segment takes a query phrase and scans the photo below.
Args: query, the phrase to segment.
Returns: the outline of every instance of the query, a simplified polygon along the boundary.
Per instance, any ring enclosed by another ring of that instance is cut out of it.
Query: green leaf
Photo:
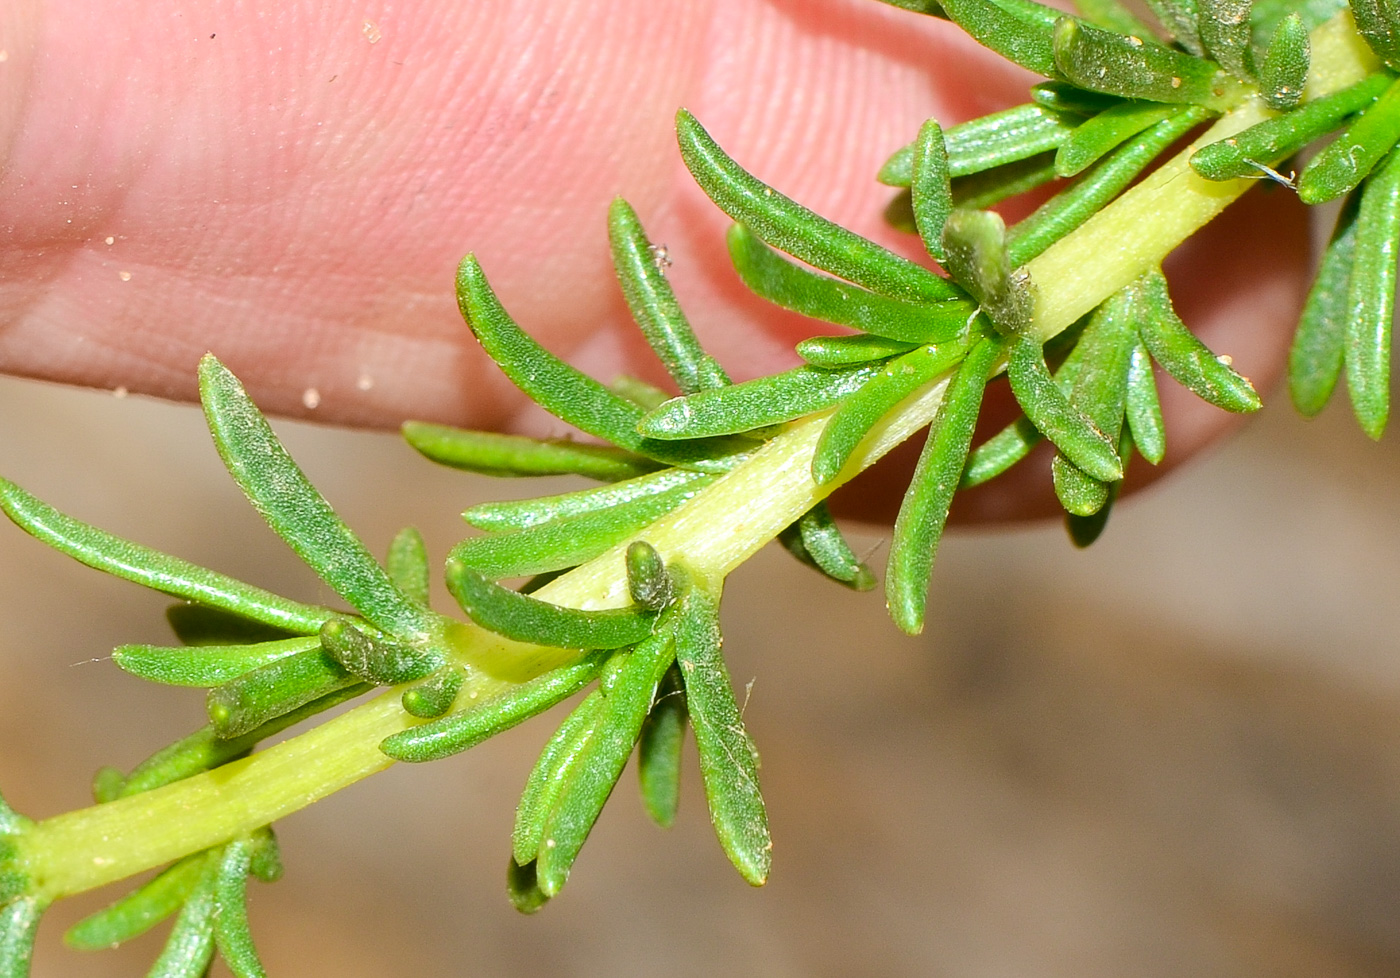
[[[1176,114],[1140,134],[1079,177],[1075,184],[1045,203],[1033,214],[1011,230],[1007,245],[1011,263],[1020,266],[1081,225],[1113,199],[1133,181],[1142,170],[1188,131],[1208,117],[1207,111],[1196,106],[1180,108]]]
[[[877,364],[836,370],[802,367],[723,388],[703,391],[670,400],[641,420],[640,429],[653,439],[691,438],[743,432],[791,420],[830,407],[857,390],[881,369]]]
[[[541,440],[520,436],[469,430],[411,420],[402,426],[402,435],[409,445],[431,460],[460,470],[500,477],[524,476],[577,475],[608,482],[629,479],[654,471],[660,467],[658,463],[629,451],[611,446],[585,444],[565,439]]]
[[[177,911],[197,886],[212,857],[211,852],[205,851],[184,857],[146,883],[102,910],[83,919],[65,932],[64,941],[68,946],[78,950],[91,951],[113,948],[146,932]]]
[[[1348,301],[1348,283],[1354,262],[1357,238],[1356,218],[1359,210],[1360,194],[1354,192],[1348,198],[1339,215],[1301,315],[1289,355],[1289,385],[1291,398],[1298,411],[1309,418],[1318,414],[1330,399],[1343,366],[1345,337],[1351,310]]]
[[[630,598],[638,605],[658,612],[669,603],[671,596],[671,584],[665,563],[655,547],[642,539],[631,543],[626,550],[625,559]]]
[[[1307,204],[1318,204],[1335,199],[1355,188],[1400,138],[1400,79],[1395,79],[1384,92],[1353,121],[1341,135],[1317,154],[1304,169],[1298,180],[1298,196]]]
[[[337,618],[327,622],[320,631],[320,642],[327,655],[343,669],[360,679],[380,685],[395,685],[419,679],[435,671],[443,664],[444,658],[441,652],[407,646],[378,635],[372,636],[347,619]]]
[[[1032,423],[1069,459],[1091,476],[1105,482],[1122,479],[1122,466],[1111,440],[1074,406],[1050,375],[1044,361],[1041,345],[1029,337],[1015,337],[1010,340],[1007,375],[1016,398]]]
[[[261,882],[271,883],[281,879],[284,869],[276,836],[271,827],[266,826],[251,833],[251,842],[249,872]]]
[[[1132,437],[1140,454],[1151,464],[1158,465],[1165,455],[1166,445],[1165,431],[1151,358],[1148,350],[1139,337],[1134,345],[1128,375],[1126,414]]]
[[[266,974],[255,948],[248,922],[246,900],[246,879],[250,871],[254,844],[250,837],[243,836],[233,840],[225,846],[218,862],[213,888],[216,908],[214,915],[214,937],[218,951],[236,978],[266,978]]]
[[[1034,103],[1053,110],[1088,117],[1105,110],[1120,101],[1116,97],[1102,93],[1086,90],[1062,81],[1052,80],[1038,83],[1029,90]]]
[[[671,397],[673,394],[638,378],[623,374],[617,377],[607,385],[609,389],[645,410],[650,410]]]
[[[1272,166],[1335,129],[1347,116],[1368,106],[1390,86],[1392,79],[1384,74],[1374,74],[1356,84],[1304,104],[1291,112],[1265,120],[1230,137],[1204,146],[1192,155],[1189,163],[1197,173],[1206,179],[1218,181],[1260,175],[1259,164]]]
[[[1350,4],[1357,30],[1380,59],[1393,69],[1400,67],[1400,14],[1389,0],[1353,0]]]
[[[701,771],[713,827],[724,851],[746,881],[757,887],[766,881],[771,865],[771,841],[765,807],[758,783],[758,754],[744,726],[721,652],[718,600],[706,588],[704,582],[695,582],[680,600],[675,629],[675,652],[684,682],[689,712],[699,753]]]
[[[639,496],[609,508],[595,510],[510,532],[468,539],[455,546],[450,555],[489,579],[522,576],[580,564],[624,541],[696,495],[708,482],[687,481],[665,492]]]
[[[217,573],[117,537],[62,514],[9,481],[0,479],[0,507],[19,527],[42,542],[88,566],[176,597],[190,600],[295,633],[314,634],[333,613],[328,610],[291,601]]]
[[[120,770],[111,766],[102,766],[95,772],[92,781],[92,793],[95,803],[104,804],[120,797],[126,778]]]
[[[677,114],[677,131],[682,157],[694,178],[714,202],[734,220],[742,222],[767,243],[818,268],[882,294],[912,301],[934,302],[960,297],[957,289],[936,274],[817,215],[759,181],[726,155],[690,113],[683,109]]]
[[[965,489],[980,485],[1002,474],[1027,456],[1032,449],[1043,440],[1043,436],[1028,419],[1022,416],[985,441],[969,454],[958,488]]]
[[[1356,225],[1353,263],[1348,281],[1344,357],[1348,388],[1355,415],[1369,438],[1379,439],[1387,423],[1389,406],[1391,337],[1395,302],[1397,254],[1400,250],[1400,152],[1391,151],[1364,186]]]
[[[1145,276],[1134,285],[1134,311],[1141,337],[1156,361],[1179,383],[1203,399],[1227,411],[1246,413],[1258,410],[1262,403],[1250,382],[1217,357],[1186,328],[1172,308],[1166,280],[1158,271]]]
[[[1054,61],[1059,73],[1076,85],[1126,98],[1137,98],[1160,102],[1193,104],[1224,112],[1238,100],[1243,90],[1241,83],[1227,74],[1215,62],[1097,28],[1065,17],[1056,25],[1054,33]]]
[[[642,499],[675,492],[687,488],[696,492],[715,479],[713,475],[681,469],[668,469],[604,487],[531,499],[501,501],[477,505],[465,511],[462,516],[471,526],[490,531],[518,530],[628,505]]]
[[[1055,159],[1055,169],[1058,176],[1067,177],[1076,175],[1130,138],[1174,115],[1175,107],[1164,104],[1134,100],[1120,103],[1090,119],[1077,128],[1067,141],[1060,146]]]
[[[945,268],[979,300],[982,312],[1004,331],[1016,332],[1029,324],[1033,301],[1033,283],[1013,265],[1006,247],[1005,226],[1001,216],[991,211],[974,211],[958,209],[951,214],[944,225]]]
[[[207,699],[207,710],[215,735],[225,740],[241,737],[274,719],[336,691],[358,684],[358,679],[344,669],[320,649],[316,648],[279,659],[210,690]]]
[[[591,655],[573,664],[559,668],[521,684],[483,702],[387,737],[380,744],[381,751],[394,760],[417,763],[441,759],[466,750],[546,710],[574,694],[596,678],[603,661],[600,655]]]
[[[422,608],[429,607],[430,574],[426,545],[420,532],[415,527],[405,527],[394,537],[389,549],[385,567],[390,579],[403,594]]]
[[[1066,513],[1066,528],[1073,544],[1077,547],[1083,549],[1093,544],[1103,532],[1114,504],[1121,491],[1122,481],[1107,485],[1106,499],[1092,514],[1085,516],[1070,513]],[[1129,429],[1125,428],[1120,438],[1118,450],[1120,455],[1125,461],[1129,459],[1133,448],[1133,440]]]
[[[0,908],[0,978],[28,978],[35,939],[40,919],[46,907],[45,903],[34,897],[19,897]]]
[[[123,670],[144,679],[171,685],[207,688],[223,684],[256,669],[294,654],[318,648],[321,644],[318,637],[310,636],[246,645],[221,646],[165,647],[146,645],[126,645],[117,647],[112,654],[113,661]]]
[[[804,269],[784,259],[741,224],[736,224],[728,231],[728,245],[735,268],[747,287],[768,301],[801,314],[890,339],[916,343],[933,342],[951,337],[963,328],[974,307],[964,298],[929,303],[903,301],[868,291]]]
[[[1299,13],[1295,12],[1285,17],[1279,24],[1270,41],[1258,70],[1261,93],[1269,106],[1279,112],[1286,112],[1297,107],[1301,100],[1310,64],[1310,43],[1308,29]]]
[[[955,179],[952,185],[954,206],[967,209],[986,209],[1002,201],[1040,186],[1056,178],[1054,153],[1046,153],[979,173]]]
[[[654,249],[631,206],[621,198],[615,198],[609,212],[609,231],[614,265],[625,298],[639,328],[683,393],[724,386],[729,380],[722,367],[703,350],[679,306]]]
[[[1128,36],[1134,36],[1148,43],[1159,43],[1152,28],[1139,19],[1117,0],[1076,0],[1075,6],[1087,22],[1104,29]]]
[[[876,583],[875,577],[867,565],[860,561],[844,538],[825,502],[820,502],[778,535],[779,541],[789,553],[801,562],[816,569],[832,579],[856,591],[872,590]]]
[[[545,826],[536,862],[537,886],[550,898],[561,890],[582,847],[635,746],[661,680],[674,659],[676,650],[669,629],[664,625],[631,652],[612,687],[607,693],[593,730],[556,797]]]
[[[855,451],[875,424],[904,400],[943,373],[955,367],[967,351],[968,341],[951,341],[947,343],[920,347],[883,366],[880,372],[842,402],[824,428],[813,454],[811,465],[814,482],[824,486],[840,475]]]
[[[949,0],[942,4],[949,17],[979,43],[1015,63],[1039,75],[1050,77],[1056,76],[1053,43],[1054,18],[1061,16],[1060,12],[1038,4],[1001,2],[994,0]]]
[[[881,0],[892,6],[911,11],[945,19],[947,15],[936,0]]]
[[[147,978],[203,978],[212,960],[215,949],[214,931],[216,911],[214,870],[218,864],[214,859],[206,860],[204,870],[181,910],[163,949]]]
[[[465,676],[461,668],[445,668],[404,692],[401,698],[403,709],[413,716],[426,719],[433,719],[441,716],[450,710],[465,680]]]
[[[876,361],[882,361],[908,352],[915,348],[915,344],[869,335],[849,336],[819,336],[800,341],[796,346],[796,352],[813,366],[828,370],[861,365]]]
[[[948,161],[949,175],[954,178],[967,176],[1029,158],[1059,148],[1082,120],[1074,116],[1039,103],[1028,103],[977,118],[949,128],[943,135]],[[888,159],[876,176],[880,183],[896,187],[912,187],[916,141],[901,148]]]
[[[604,704],[604,695],[596,690],[587,696],[565,719],[544,747],[528,779],[518,807],[512,838],[513,861],[519,866],[533,866],[542,845],[545,825],[559,792],[571,773],[595,726]],[[534,885],[533,868],[530,885]]]
[[[1002,351],[1000,342],[985,338],[973,347],[948,385],[900,508],[893,533],[886,578],[887,606],[896,625],[910,635],[921,633],[932,566],[951,502],[963,472],[989,372]]]
[[[648,815],[661,827],[668,828],[673,824],[679,805],[682,751],[688,714],[682,677],[678,666],[673,662],[656,691],[655,698],[638,738],[638,773],[642,799]]]
[[[1147,4],[1172,39],[1178,43],[1190,54],[1199,57],[1205,53],[1198,32],[1198,6],[1196,0],[1146,0]]]
[[[537,887],[536,863],[533,859],[522,866],[512,858],[509,863],[507,877],[507,895],[516,910],[524,914],[532,914],[544,906],[550,898]]]
[[[1247,80],[1254,77],[1249,64],[1251,35],[1250,12],[1252,0],[1199,0],[1198,32],[1205,51],[1236,78]]]
[[[944,142],[942,129],[935,119],[924,122],[916,141],[912,172],[912,207],[919,233],[929,254],[941,262],[945,256],[942,241],[943,226],[953,208],[952,193],[948,154]]]
[[[377,627],[399,637],[424,635],[430,628],[430,617],[400,592],[360,541],[341,521],[287,453],[238,380],[213,355],[206,355],[199,364],[201,398],[214,442],[231,476],[269,525],[333,589]]]
[[[292,632],[205,605],[192,603],[179,603],[166,608],[166,618],[177,639],[183,644],[189,646],[222,645],[250,645],[263,642],[283,640],[293,636]]]

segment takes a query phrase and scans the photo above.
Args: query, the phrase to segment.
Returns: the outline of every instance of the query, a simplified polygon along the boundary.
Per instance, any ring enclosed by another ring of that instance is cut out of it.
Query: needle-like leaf
[[[877,582],[869,567],[859,560],[846,541],[826,504],[822,501],[779,534],[778,540],[792,556],[838,582],[856,591],[872,590]]]
[[[215,953],[214,924],[217,909],[214,895],[216,860],[207,860],[201,876],[183,906],[162,951],[147,978],[203,978]]]
[[[214,938],[219,953],[236,978],[266,978],[266,974],[254,945],[248,921],[246,901],[246,879],[250,872],[254,842],[248,835],[233,840],[224,847],[216,869],[213,889],[216,908],[214,915]]]
[[[429,606],[430,575],[426,545],[420,532],[415,527],[405,527],[394,537],[388,552],[385,568],[391,580],[402,593],[421,607],[425,608]]]
[[[113,662],[125,671],[150,681],[174,685],[207,688],[220,685],[256,669],[291,655],[318,648],[321,642],[318,637],[310,636],[246,645],[224,646],[168,647],[146,645],[126,645],[117,647],[112,654]]]
[[[641,793],[647,813],[660,827],[669,828],[674,822],[679,804],[681,758],[688,713],[682,677],[678,666],[673,663],[657,689],[655,699],[638,738],[638,773]]]
[[[1258,71],[1261,93],[1271,108],[1282,113],[1296,108],[1301,100],[1310,64],[1311,53],[1308,29],[1301,16],[1295,11],[1281,20],[1269,43]]]
[[[1391,151],[1364,185],[1355,226],[1355,248],[1347,290],[1344,359],[1348,388],[1355,415],[1369,438],[1379,439],[1387,423],[1390,400],[1390,355],[1397,275],[1397,256],[1400,252],[1400,151]]]
[[[1330,399],[1342,369],[1346,331],[1350,313],[1348,301],[1348,283],[1354,262],[1357,237],[1356,221],[1361,195],[1354,192],[1342,208],[1301,315],[1289,356],[1289,385],[1291,398],[1298,411],[1309,418],[1318,414]]]
[[[860,365],[901,355],[915,348],[915,344],[869,335],[849,336],[819,336],[800,341],[796,346],[796,352],[811,365],[825,369],[835,369]]]
[[[450,710],[465,680],[465,675],[461,669],[453,667],[443,669],[403,693],[401,701],[405,711],[417,718],[432,719],[442,716]]]
[[[1153,465],[1159,464],[1165,455],[1166,448],[1165,429],[1150,354],[1139,337],[1134,345],[1128,375],[1126,415],[1133,440],[1141,456]]]
[[[1117,104],[1081,124],[1060,147],[1055,158],[1056,175],[1067,177],[1076,175],[1127,140],[1175,114],[1175,107],[1166,104],[1133,100]]]
[[[149,881],[104,909],[81,920],[65,933],[64,940],[67,945],[79,950],[99,950],[115,947],[146,932],[173,914],[181,907],[200,881],[213,855],[205,850],[181,859]]]
[[[1319,204],[1338,198],[1356,187],[1400,138],[1400,79],[1394,79],[1384,92],[1353,121],[1341,135],[1317,154],[1304,169],[1298,180],[1298,196],[1307,204]]]
[[[1063,77],[1082,87],[1123,97],[1174,103],[1189,103],[1220,111],[1228,110],[1241,95],[1242,84],[1222,70],[1215,62],[1112,32],[1066,17],[1054,29],[1054,65]]]
[[[471,526],[490,531],[505,531],[525,529],[554,521],[629,505],[640,499],[674,492],[686,488],[696,492],[715,479],[713,475],[681,469],[667,469],[659,472],[603,487],[558,495],[480,504],[465,511],[462,516]]]
[[[541,849],[545,825],[559,792],[571,773],[574,765],[592,733],[604,705],[604,695],[596,690],[587,695],[561,724],[545,745],[528,779],[518,806],[512,839],[513,860],[519,866],[533,865]]]
[[[1122,478],[1122,467],[1111,440],[1075,407],[1049,374],[1040,345],[1035,340],[1025,337],[1014,337],[1009,342],[1008,378],[1018,401],[1030,420],[1067,458],[1094,478],[1108,483]]]
[[[461,470],[499,477],[565,475],[577,475],[608,482],[633,478],[658,469],[661,464],[628,451],[611,446],[586,444],[563,439],[543,440],[491,432],[475,431],[411,420],[402,426],[402,435],[409,445],[431,460]]]
[[[948,154],[944,143],[943,132],[936,120],[929,119],[922,126],[916,143],[912,169],[912,205],[918,231],[929,254],[940,262],[945,258],[942,234],[944,225],[953,208],[952,192]]]
[[[338,690],[359,684],[359,679],[344,669],[318,647],[276,660],[210,690],[207,699],[207,710],[214,732],[223,740],[238,738],[279,717]]]
[[[1068,100],[1062,96],[1055,107],[1038,102],[1020,105],[959,124],[943,132],[949,175],[954,178],[968,176],[1056,150],[1070,135],[1082,119],[1058,108]],[[896,187],[912,187],[917,140],[895,152],[882,166],[877,176],[880,183]],[[1092,96],[1109,105],[1118,100],[1103,96]],[[1075,107],[1082,107],[1083,102],[1074,102]]]

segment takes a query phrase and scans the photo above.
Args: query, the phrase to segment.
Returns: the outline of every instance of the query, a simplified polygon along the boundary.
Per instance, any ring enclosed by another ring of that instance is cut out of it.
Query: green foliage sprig
[[[635,211],[619,199],[607,222],[619,284],[642,333],[673,381],[676,397],[633,378],[595,381],[549,353],[510,319],[474,255],[460,264],[458,305],[486,353],[535,402],[601,443],[534,439],[409,422],[404,437],[430,460],[493,476],[579,475],[604,485],[542,498],[477,505],[462,515],[478,532],[451,549],[444,579],[464,618],[429,609],[429,557],[417,530],[404,529],[380,564],[303,475],[236,379],[211,355],[200,364],[200,390],[210,431],[230,474],[267,522],[348,607],[306,606],[85,525],[0,479],[0,507],[23,530],[83,563],[177,598],[168,616],[179,646],[123,645],[112,656],[126,672],[152,681],[207,689],[208,725],[125,774],[105,767],[94,778],[95,807],[34,823],[0,804],[0,978],[25,975],[40,917],[53,900],[161,865],[163,872],[68,933],[75,948],[110,947],[176,917],[152,975],[197,978],[218,953],[239,978],[263,975],[246,923],[245,880],[281,875],[271,822],[395,761],[428,762],[465,750],[582,692],[527,777],[512,836],[506,886],[516,908],[532,913],[560,893],[595,822],[634,752],[645,810],[664,827],[677,815],[682,740],[692,730],[715,836],[745,881],[759,886],[770,875],[772,846],[757,761],[721,652],[719,603],[726,574],[770,539],[840,584],[867,591],[876,578],[843,538],[823,498],[922,427],[929,432],[893,530],[885,586],[890,615],[906,633],[921,631],[935,555],[956,492],[1001,476],[1045,440],[1054,448],[1053,481],[1073,542],[1086,546],[1101,534],[1133,454],[1156,466],[1169,451],[1153,366],[1219,409],[1245,413],[1261,406],[1252,384],[1196,338],[1174,311],[1161,259],[1260,178],[1288,184],[1308,203],[1347,198],[1299,325],[1290,360],[1290,392],[1304,414],[1319,412],[1343,375],[1362,429],[1378,438],[1388,421],[1390,335],[1400,224],[1400,18],[1387,4],[1280,0],[1154,0],[1158,31],[1113,0],[1082,0],[1076,17],[1028,0],[897,0],[895,6],[952,20],[988,47],[1044,77],[1024,105],[949,127],[930,119],[878,174],[898,191],[887,214],[944,267],[943,275],[826,220],[750,174],[685,110],[676,119],[681,155],[699,185],[735,221],[727,239],[736,274],[761,298],[856,335],[815,335],[796,346],[806,365],[736,385],[691,329]],[[1023,416],[977,445],[974,434],[985,392],[1004,375]],[[253,750],[292,725],[379,687],[385,693],[286,743]],[[1011,227],[990,206],[1056,180],[1055,194]],[[1338,132],[1295,181],[1279,171],[1288,157]],[[1214,120],[1188,149],[1161,163],[1172,144]]]

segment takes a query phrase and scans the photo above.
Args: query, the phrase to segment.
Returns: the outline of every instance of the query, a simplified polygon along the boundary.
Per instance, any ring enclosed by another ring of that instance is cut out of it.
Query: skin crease
[[[550,349],[603,380],[625,370],[659,382],[661,372],[631,326],[611,273],[604,227],[609,200],[623,194],[675,262],[669,276],[705,345],[741,380],[794,365],[793,343],[823,327],[766,306],[738,285],[722,245],[727,220],[690,181],[674,148],[672,114],[684,104],[746,168],[817,211],[914,259],[923,254],[916,240],[884,227],[880,214],[890,195],[870,175],[932,115],[947,125],[1022,101],[1032,78],[977,46],[952,25],[864,0],[569,0],[548,4],[503,0],[369,6],[108,0],[96,17],[88,0],[9,0],[0,11],[0,371],[13,374],[192,400],[196,360],[209,349],[231,366],[267,411],[342,424],[392,428],[406,417],[551,435],[563,430],[503,380],[462,325],[452,293],[453,270],[465,251],[475,251],[508,310]],[[1184,319],[1266,392],[1280,372],[1307,265],[1305,218],[1287,196],[1253,194],[1170,260],[1168,272]],[[1048,511],[1048,476],[1030,467],[961,501],[964,519],[1009,519]],[[1159,374],[1174,463],[1228,428],[1230,416],[1197,402]],[[903,485],[893,464],[845,494],[844,512],[888,521]],[[320,393],[314,411],[302,402],[308,387]]]

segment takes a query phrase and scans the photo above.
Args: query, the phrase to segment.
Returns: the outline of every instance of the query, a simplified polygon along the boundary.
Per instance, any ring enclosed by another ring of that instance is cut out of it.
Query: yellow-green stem
[[[382,738],[420,722],[402,711],[396,691],[391,691],[312,730],[248,758],[150,792],[38,822],[18,838],[20,864],[31,880],[30,892],[47,900],[80,892],[162,864],[272,822],[392,764],[377,748]],[[682,557],[700,576],[720,580],[818,501],[928,423],[937,410],[946,384],[945,376],[910,398],[877,427],[837,481],[817,487],[810,477],[810,461],[827,413],[796,422],[748,461],[642,534],[666,557]],[[1213,184],[1188,169],[1188,149],[1027,265],[1037,289],[1035,330],[1047,339],[1150,268],[1252,185],[1247,179]],[[452,626],[449,637],[461,661],[474,668],[457,708],[571,659],[577,653],[520,644],[467,624]],[[1345,13],[1313,33],[1313,66],[1307,97],[1316,97],[1354,82],[1376,65]],[[560,604],[588,608],[618,606],[628,600],[622,545],[550,584],[539,595]],[[1220,119],[1197,144],[1223,138],[1262,118],[1265,111],[1253,98]]]

